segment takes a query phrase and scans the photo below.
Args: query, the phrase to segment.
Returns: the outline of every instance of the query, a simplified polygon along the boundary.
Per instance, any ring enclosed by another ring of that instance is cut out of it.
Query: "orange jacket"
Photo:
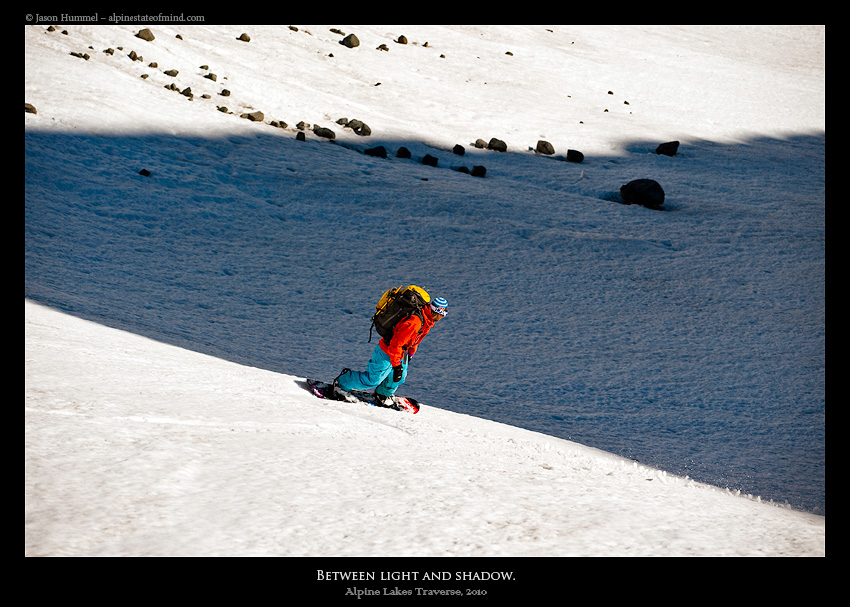
[[[424,306],[422,310],[424,325],[418,315],[414,314],[402,320],[395,326],[392,337],[388,344],[383,337],[379,343],[381,349],[388,355],[393,366],[398,366],[402,362],[405,352],[410,356],[414,354],[418,345],[434,325],[432,312],[429,306]]]

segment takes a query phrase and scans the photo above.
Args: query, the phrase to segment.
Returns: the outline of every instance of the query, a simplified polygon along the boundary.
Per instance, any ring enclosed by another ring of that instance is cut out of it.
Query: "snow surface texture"
[[[415,416],[377,408],[316,399],[307,392],[299,378],[226,361],[92,323],[26,301],[26,440],[25,553],[31,555],[532,556],[629,555],[824,555],[825,517],[760,502],[639,464],[590,447],[484,419],[427,406]]]
[[[328,27],[155,26],[153,43],[135,38],[139,26],[67,26],[68,35],[27,26],[25,96],[39,113],[26,113],[26,554],[543,555],[824,554],[824,517],[778,506],[785,503],[824,514],[825,315],[824,28],[338,26],[357,34],[362,46],[348,50]],[[319,401],[296,384],[299,376],[329,377],[369,359],[368,318],[380,291],[404,283],[418,283],[449,300],[452,311],[417,353],[405,390],[427,405],[416,417]],[[657,179],[667,194],[664,212],[616,203],[619,186],[635,178]],[[334,144],[311,133],[300,143],[292,126],[301,120],[335,130]],[[373,135],[363,138],[335,123],[341,116],[366,121]],[[504,139],[508,153],[475,150],[471,141]],[[677,157],[655,155],[656,145],[681,140]],[[555,145],[554,159],[531,151],[541,138]],[[29,299],[98,323],[84,323],[31,304]],[[379,144],[391,151],[386,160],[359,153]],[[562,161],[568,147],[586,154],[581,165]],[[452,169],[485,165],[484,180]],[[439,158],[438,168],[418,162],[427,153]],[[409,161],[393,157],[401,145],[412,151]],[[193,100],[164,87],[192,88]],[[263,123],[238,117],[260,109]],[[326,513],[319,525],[304,507]]]

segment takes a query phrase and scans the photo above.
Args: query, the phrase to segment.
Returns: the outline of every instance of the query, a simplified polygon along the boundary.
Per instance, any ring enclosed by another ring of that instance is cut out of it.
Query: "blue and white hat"
[[[431,300],[430,305],[433,312],[442,316],[445,316],[447,313],[447,309],[448,303],[446,299],[441,297],[438,297]]]

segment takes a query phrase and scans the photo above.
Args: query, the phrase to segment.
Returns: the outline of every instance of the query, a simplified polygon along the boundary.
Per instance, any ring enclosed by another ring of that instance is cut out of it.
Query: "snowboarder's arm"
[[[388,347],[388,354],[393,366],[401,365],[405,352],[406,348],[415,342],[422,321],[415,315],[411,315],[410,317],[398,323],[394,329],[393,336]]]

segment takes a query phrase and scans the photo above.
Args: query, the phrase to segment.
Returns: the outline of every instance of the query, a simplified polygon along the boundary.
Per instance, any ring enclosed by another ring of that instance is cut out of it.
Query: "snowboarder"
[[[435,324],[447,314],[447,301],[439,296],[421,309],[421,316],[415,313],[399,321],[393,330],[391,339],[381,338],[375,348],[365,371],[360,372],[343,369],[332,385],[333,396],[341,400],[353,400],[348,393],[353,390],[366,391],[374,389],[374,399],[376,403],[392,407],[393,395],[406,378],[410,358],[414,355],[419,344]]]

